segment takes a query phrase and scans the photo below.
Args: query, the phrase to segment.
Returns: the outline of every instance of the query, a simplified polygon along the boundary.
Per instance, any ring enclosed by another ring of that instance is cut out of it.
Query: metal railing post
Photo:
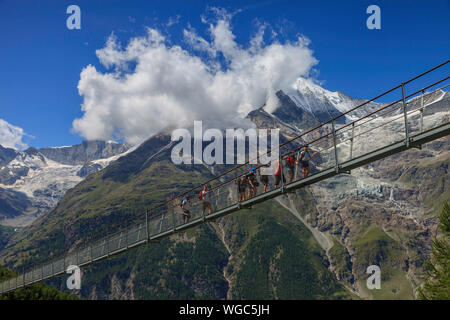
[[[337,148],[336,137],[334,121],[333,119],[331,122],[332,127],[333,141],[334,148],[335,160],[335,168],[337,174],[339,171],[339,164]]]
[[[161,217],[159,225],[159,233],[163,232],[162,231],[164,218],[165,218],[165,213],[164,211],[161,215]]]
[[[148,222],[148,210],[146,210],[145,225],[146,223],[146,236],[148,242],[150,239],[149,231]]]
[[[405,127],[405,144],[408,149],[409,147],[409,131],[407,115],[407,107],[405,99],[405,97],[404,82],[402,82],[401,84],[402,92],[403,108]]]
[[[424,90],[422,90],[421,96],[421,100],[420,117],[420,133],[424,132],[423,131],[423,121],[424,105]]]
[[[236,204],[238,209],[242,208],[241,207],[240,197],[239,188],[238,189],[237,196],[237,200]],[[240,179],[235,180],[239,183],[239,181]]]
[[[172,203],[172,211],[173,227],[173,233],[175,233],[176,228],[175,213],[175,208]]]
[[[280,151],[279,152],[279,156],[280,172],[281,187],[281,191],[283,194],[285,187],[285,182],[284,173],[284,169],[282,161],[282,155]]]
[[[66,270],[66,262],[65,264],[66,254],[63,258],[63,274]]]
[[[353,151],[354,135],[354,129],[355,125],[353,121],[352,126],[352,136],[350,140],[350,160],[353,159]]]

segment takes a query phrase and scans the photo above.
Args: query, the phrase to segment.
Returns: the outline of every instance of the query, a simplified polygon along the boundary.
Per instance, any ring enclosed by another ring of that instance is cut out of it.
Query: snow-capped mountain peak
[[[9,163],[9,166],[14,167],[27,167],[31,169],[35,169],[45,167],[47,166],[47,160],[44,155],[43,155],[35,149],[34,148],[30,148],[26,150],[18,153],[16,157]]]
[[[286,90],[287,95],[293,100],[298,107],[308,112],[318,119],[321,122],[325,122],[346,112],[366,101],[367,100],[353,98],[338,91],[333,92],[328,90],[313,82],[313,80],[299,77],[291,87]],[[341,122],[347,122],[357,117],[357,112],[354,114],[350,114],[340,119]],[[369,103],[365,109],[379,108],[381,104],[375,103]]]
[[[80,182],[88,175],[102,169],[130,150],[130,146],[119,143],[96,141],[84,141],[80,144],[72,146],[43,148],[38,150],[33,147],[23,151],[15,151],[0,146],[0,219],[3,217],[2,224],[18,226],[27,225],[34,221],[36,217],[44,213],[57,204],[66,191]]]

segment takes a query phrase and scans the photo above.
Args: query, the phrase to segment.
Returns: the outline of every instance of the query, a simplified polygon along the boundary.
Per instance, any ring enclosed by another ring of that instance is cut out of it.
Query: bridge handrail
[[[72,248],[75,252],[79,252],[84,249],[91,247],[103,240],[106,241],[107,238],[111,238],[118,234],[137,226],[144,221],[137,219],[145,217],[145,221],[152,218],[157,217],[166,213],[158,213],[155,215],[149,215],[149,212],[153,212],[159,208],[174,206],[174,201],[183,197],[200,188],[204,185],[208,184],[214,181],[219,181],[220,183],[211,189],[216,190],[220,187],[243,175],[243,174],[238,175],[224,182],[220,179],[231,173],[235,172],[249,164],[250,160],[244,163],[234,167],[206,181],[201,184],[173,197],[169,200],[155,206],[143,213],[126,220],[102,233],[95,235],[89,239],[82,241],[80,245]],[[381,94],[341,114],[334,118],[311,129],[306,130],[299,135],[285,142],[279,146],[281,148],[321,128],[328,130],[330,123],[333,127],[337,119],[343,117],[377,99],[400,88],[404,89],[405,85],[447,64],[450,60],[444,62],[424,72]],[[403,90],[403,98],[388,104],[366,115],[340,127],[307,143],[309,145],[331,136],[336,137],[336,133],[341,130],[340,134],[349,130],[349,126],[358,127],[377,118],[378,117],[371,118],[371,116],[380,112],[415,95],[449,79],[450,77],[446,77],[413,93],[406,96]],[[53,258],[55,261],[67,257],[67,254]],[[128,226],[127,229],[122,229],[123,225],[138,221],[138,222]],[[418,111],[418,110],[405,111],[405,116]],[[336,141],[334,145],[324,150],[336,149]],[[33,263],[33,269],[41,263]],[[397,120],[403,116],[401,113],[400,116],[389,122]],[[64,251],[71,254],[72,250],[65,249]],[[105,236],[93,240],[98,235]],[[430,94],[443,88],[441,88],[426,94]],[[362,123],[358,123],[365,119],[370,119]],[[23,276],[30,273],[30,271],[23,273]],[[111,233],[112,229],[120,231]],[[350,140],[349,139],[339,142],[343,143]],[[281,155],[285,155],[293,151],[289,151]],[[31,275],[33,278],[33,271],[31,271]],[[372,127],[369,131],[374,130]],[[358,134],[361,135],[368,132]],[[42,273],[44,268],[41,268]],[[384,114],[392,112],[390,111]]]

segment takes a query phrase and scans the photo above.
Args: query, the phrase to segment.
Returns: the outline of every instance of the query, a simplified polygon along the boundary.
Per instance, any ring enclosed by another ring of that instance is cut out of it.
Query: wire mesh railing
[[[280,167],[279,174],[263,174],[264,163],[239,165],[151,209],[116,228],[99,239],[84,243],[63,255],[35,266],[30,270],[0,283],[0,293],[11,291],[64,273],[70,265],[83,266],[148,242],[154,241],[188,227],[204,222],[206,217],[247,202],[259,196],[287,187],[291,184],[331,169],[339,173],[339,167],[347,162],[398,142],[409,144],[410,137],[450,123],[450,96],[443,90],[448,87],[448,77],[443,78],[408,95],[405,94],[405,86],[409,83],[447,65],[447,61],[332,119],[314,128],[306,130],[296,137],[280,145],[277,151],[279,157],[275,164]],[[371,103],[384,96],[395,92],[400,93],[399,99],[388,104],[378,104],[376,110]],[[299,156],[306,147],[313,157],[307,161]],[[287,156],[293,156],[295,160],[292,166],[287,163]],[[205,185],[207,190],[203,196],[198,196]],[[429,91],[425,91],[439,85],[442,87]],[[250,172],[251,167],[255,169],[254,173]]]

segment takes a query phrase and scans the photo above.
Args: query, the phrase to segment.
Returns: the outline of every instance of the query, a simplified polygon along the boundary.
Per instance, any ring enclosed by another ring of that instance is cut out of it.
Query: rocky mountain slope
[[[88,267],[84,271],[82,291],[77,294],[92,299],[189,299],[204,298],[227,299],[344,299],[354,298],[412,299],[422,276],[424,260],[429,256],[431,238],[436,231],[436,219],[434,214],[442,203],[450,198],[448,173],[450,141],[448,137],[425,145],[421,150],[410,150],[352,171],[351,175],[342,175],[217,220],[212,223],[170,237],[159,243],[151,244]],[[0,251],[0,262],[12,268],[26,267],[37,261],[47,260],[95,235],[99,236],[111,226],[132,217],[178,193],[212,177],[213,168],[206,166],[175,166],[170,159],[170,134],[162,133],[152,137],[140,146],[98,172],[92,174],[65,194],[54,209],[11,238],[7,249]],[[324,120],[326,114],[351,108],[361,101],[340,94],[323,91],[303,102],[291,92],[280,91],[277,95],[280,101],[280,108],[270,115],[261,107],[247,116],[259,127],[281,127],[282,141],[293,137]],[[382,271],[382,290],[369,292],[365,285],[367,265],[378,264]],[[397,131],[395,120],[383,130],[371,132],[372,145]],[[447,109],[438,106],[425,113],[424,124],[429,125],[448,115],[441,113]],[[355,145],[356,154],[369,146],[360,140]],[[313,171],[323,165],[323,158],[318,157],[313,163]],[[50,284],[64,289],[64,279],[55,279]],[[325,102],[320,112],[314,112],[320,101]],[[447,93],[438,93],[435,99],[442,99]]]
[[[307,112],[312,115],[321,123],[327,122],[329,120],[336,117],[345,112],[367,101],[366,100],[353,98],[341,92],[332,92],[314,83],[310,80],[299,77],[292,87],[285,90],[287,96],[295,103],[297,107]],[[358,111],[339,119],[340,122],[349,122],[379,108],[382,104],[373,102],[369,102],[361,111]]]
[[[99,141],[85,141],[78,145],[67,147],[35,149],[31,148],[21,151],[0,147],[0,221],[1,225],[20,226],[29,225],[39,216],[43,214],[56,205],[68,189],[72,188],[90,174],[103,168],[128,150],[131,147],[120,143],[110,143]]]
[[[250,211],[244,211],[234,216],[222,219],[216,223],[194,229],[184,234],[176,235],[157,244],[146,246],[85,269],[81,296],[93,299],[121,299],[125,298],[146,299],[172,298],[179,299],[211,298],[316,299],[348,298],[352,296],[334,277],[327,267],[323,253],[306,227],[292,217],[288,211],[273,203],[259,206]],[[41,259],[50,259],[63,249],[79,244],[81,240],[103,232],[109,227],[135,215],[167,199],[172,194],[186,189],[212,176],[210,168],[203,166],[175,166],[170,159],[170,149],[165,148],[171,137],[163,134],[151,138],[135,150],[122,157],[103,170],[91,175],[68,192],[53,210],[41,217],[28,228],[13,236],[10,247],[1,252],[2,261],[11,267],[24,266]],[[53,285],[63,289],[65,283],[54,281]],[[271,272],[271,278],[267,280],[266,273]],[[260,264],[261,259],[268,262]]]

